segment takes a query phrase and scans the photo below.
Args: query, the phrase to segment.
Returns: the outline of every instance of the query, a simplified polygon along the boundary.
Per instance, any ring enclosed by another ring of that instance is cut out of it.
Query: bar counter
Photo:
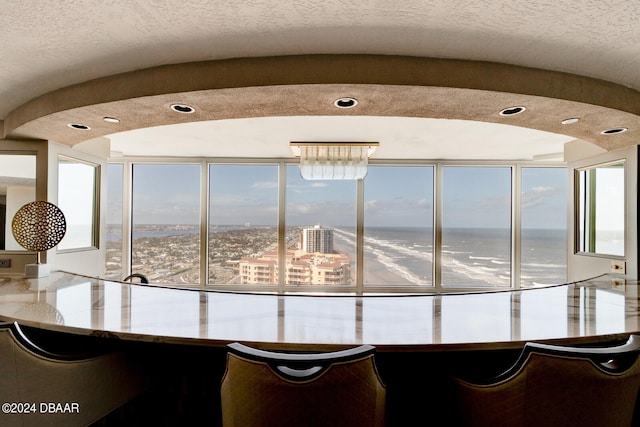
[[[265,348],[304,348],[327,349],[346,347],[364,343],[376,346],[379,351],[423,351],[502,349],[521,347],[523,342],[531,340],[570,343],[612,341],[640,332],[640,313],[638,309],[638,282],[620,276],[606,275],[575,283],[515,291],[418,295],[352,296],[285,295],[208,291],[114,282],[63,272],[52,272],[50,276],[38,279],[0,278],[0,319],[42,329],[82,335],[103,336],[128,340],[221,347],[232,341],[252,343]]]

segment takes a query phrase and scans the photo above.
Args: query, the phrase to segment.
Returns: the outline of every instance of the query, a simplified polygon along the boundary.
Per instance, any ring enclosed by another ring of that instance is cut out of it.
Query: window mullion
[[[356,187],[356,295],[362,295],[364,290],[364,179],[358,179]]]
[[[132,189],[133,173],[133,165],[131,161],[124,162],[122,182],[122,190],[123,194],[122,201],[123,205],[122,210],[122,248],[123,259],[121,260],[122,278],[126,277],[132,273],[132,217],[133,213],[132,202],[133,187]]]
[[[278,177],[279,181],[278,186],[278,217],[277,215],[278,226],[278,293],[280,294],[284,293],[284,289],[286,282],[286,228],[286,220],[285,216],[286,206],[286,189],[287,183],[286,170],[287,168],[284,160],[279,163],[279,170]]]
[[[433,181],[434,189],[433,228],[433,259],[432,263],[433,267],[433,282],[436,292],[440,292],[442,289],[442,216],[443,212],[442,193],[442,185],[443,167],[441,163],[436,163],[434,170],[435,175]]]
[[[522,195],[522,190],[521,179],[522,169],[521,165],[512,166],[512,191],[511,206],[512,218],[511,233],[512,237],[511,260],[511,287],[514,289],[520,289],[521,267],[521,217]]]
[[[209,279],[208,268],[209,228],[209,190],[210,192],[209,184],[210,180],[209,175],[209,167],[207,161],[201,162],[200,191],[200,274],[200,286],[203,290],[208,283]]]

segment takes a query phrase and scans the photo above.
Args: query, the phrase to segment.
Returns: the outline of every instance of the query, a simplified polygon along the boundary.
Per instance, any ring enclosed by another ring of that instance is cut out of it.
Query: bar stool
[[[517,361],[503,374],[487,382],[473,381],[456,378],[458,406],[465,426],[484,426],[630,426],[639,421],[635,413],[640,383],[640,336],[631,335],[625,344],[606,347],[590,348],[527,343]]]
[[[374,359],[375,346],[364,345],[346,350],[323,353],[288,353],[259,350],[239,343],[228,344],[227,364],[221,387],[221,406],[224,427],[279,426],[325,426],[366,427],[383,426],[385,419],[385,387],[378,374]]]

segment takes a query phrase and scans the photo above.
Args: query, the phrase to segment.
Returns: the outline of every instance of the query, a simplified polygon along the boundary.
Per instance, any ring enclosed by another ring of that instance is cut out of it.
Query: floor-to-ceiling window
[[[286,173],[286,208],[285,213],[287,246],[286,244],[286,285],[345,286],[355,285],[356,229],[356,181],[350,180],[309,181],[302,178],[296,165],[288,165]]]
[[[443,287],[478,287],[483,288],[509,286],[511,279],[512,167],[456,166],[444,166],[442,176],[442,251],[441,266]]]
[[[521,170],[521,201],[520,216],[521,220],[520,259],[520,286],[525,287],[547,284],[563,283],[566,279],[567,247],[567,183],[566,168],[557,168],[526,167]]]
[[[364,181],[364,285],[395,285],[408,286],[412,285],[433,286],[433,198],[434,168],[430,166],[371,166]]]
[[[146,275],[150,281],[161,283],[191,284],[200,282],[200,172],[200,164],[134,164],[132,169],[131,218],[131,271]]]
[[[107,216],[107,272],[115,279],[132,272],[146,274],[151,282],[191,286],[236,286],[247,289],[295,290],[299,289],[361,291],[426,291],[503,288],[559,283],[566,281],[566,168],[525,164],[476,165],[439,162],[405,164],[401,162],[371,164],[363,181],[340,180],[310,181],[301,178],[297,165],[278,160],[248,163],[211,160],[160,164],[129,161],[108,165],[108,187],[108,199],[111,207]],[[121,241],[131,235],[130,252]],[[130,202],[121,196],[131,193]]]
[[[279,179],[278,165],[268,164],[210,164],[209,169],[208,275],[210,284],[254,284],[263,285],[276,284],[278,280],[278,188]]]

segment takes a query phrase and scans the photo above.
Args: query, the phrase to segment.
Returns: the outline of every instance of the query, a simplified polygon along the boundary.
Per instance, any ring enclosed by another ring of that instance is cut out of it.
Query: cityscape
[[[226,283],[241,284],[276,284],[278,279],[277,252],[277,231],[275,227],[258,227],[245,224],[244,226],[212,227],[209,234],[209,283],[222,284]],[[199,254],[199,227],[194,225],[143,225],[134,228],[132,247],[132,272],[144,274],[152,283],[196,284],[200,279]],[[287,251],[287,284],[351,284],[351,256],[333,252],[333,230],[316,225],[312,227],[292,227],[287,229],[286,241]],[[122,255],[121,240],[114,237],[119,227],[112,227],[107,245],[106,278],[120,280]]]

